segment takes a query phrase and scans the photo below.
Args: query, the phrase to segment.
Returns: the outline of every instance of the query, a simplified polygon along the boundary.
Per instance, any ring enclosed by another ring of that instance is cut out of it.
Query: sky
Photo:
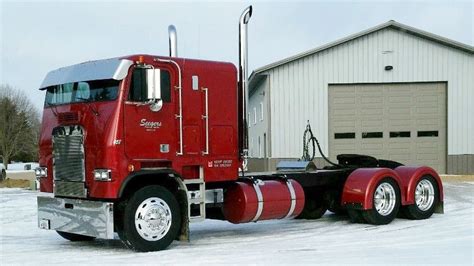
[[[179,1],[168,2],[158,1],[17,1],[0,0],[0,84],[8,84],[25,92],[38,110],[42,110],[44,95],[38,88],[48,71],[61,67],[91,60],[141,53],[160,55],[168,55],[168,25],[175,24],[178,34],[178,57],[194,58],[238,63],[238,20],[241,13],[250,3],[254,6],[253,15],[249,24],[249,67],[250,71],[265,65],[336,40],[383,23],[392,20],[473,46],[474,42],[474,1],[285,1],[221,1],[217,2]]]

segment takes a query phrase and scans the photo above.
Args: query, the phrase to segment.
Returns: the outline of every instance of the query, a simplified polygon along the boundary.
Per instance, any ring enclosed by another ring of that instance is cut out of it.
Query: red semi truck
[[[46,92],[40,141],[40,167],[35,170],[42,194],[38,198],[38,226],[43,229],[54,230],[70,241],[84,241],[96,238],[113,239],[116,232],[127,246],[138,251],[152,251],[164,249],[175,239],[189,240],[189,223],[209,218],[241,223],[272,219],[292,218],[319,219],[328,209],[336,213],[347,213],[352,221],[374,224],[388,224],[399,214],[412,219],[427,219],[435,212],[443,212],[443,187],[439,176],[432,168],[424,166],[404,166],[398,163],[361,155],[338,155],[338,163],[319,169],[310,161],[282,162],[274,172],[251,173],[246,171],[248,143],[246,113],[248,99],[247,78],[247,25],[253,9],[249,6],[240,17],[239,71],[230,63],[177,58],[176,43],[176,31],[170,26],[170,56],[136,55],[87,62],[54,70],[48,73],[40,88]],[[314,148],[314,137],[310,136]]]

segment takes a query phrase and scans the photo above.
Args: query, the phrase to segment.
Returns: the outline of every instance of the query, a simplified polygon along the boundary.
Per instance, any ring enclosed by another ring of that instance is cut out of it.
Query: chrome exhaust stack
[[[168,29],[169,37],[169,56],[172,57],[176,57],[178,56],[177,49],[177,33],[176,29],[174,25],[169,25]]]
[[[241,110],[240,129],[241,132],[240,137],[240,155],[243,160],[243,164],[242,166],[243,170],[247,170],[248,146],[248,132],[247,109],[248,102],[249,98],[248,83],[248,38],[247,25],[252,14],[252,6],[248,6],[243,12],[240,17],[239,24],[239,86],[240,88],[239,97],[241,97]]]

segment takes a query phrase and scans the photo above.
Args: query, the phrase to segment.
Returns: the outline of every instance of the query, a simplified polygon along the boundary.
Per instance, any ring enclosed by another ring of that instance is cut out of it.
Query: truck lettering
[[[160,122],[147,121],[147,119],[143,118],[145,119],[141,119],[140,123],[140,127],[143,127],[148,130],[152,130],[157,129],[161,127],[162,123]]]

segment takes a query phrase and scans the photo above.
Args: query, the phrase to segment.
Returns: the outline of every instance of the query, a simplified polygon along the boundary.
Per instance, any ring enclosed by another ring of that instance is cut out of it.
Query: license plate
[[[44,229],[49,230],[50,228],[50,220],[46,219],[41,219],[39,222],[39,227],[40,229]]]

